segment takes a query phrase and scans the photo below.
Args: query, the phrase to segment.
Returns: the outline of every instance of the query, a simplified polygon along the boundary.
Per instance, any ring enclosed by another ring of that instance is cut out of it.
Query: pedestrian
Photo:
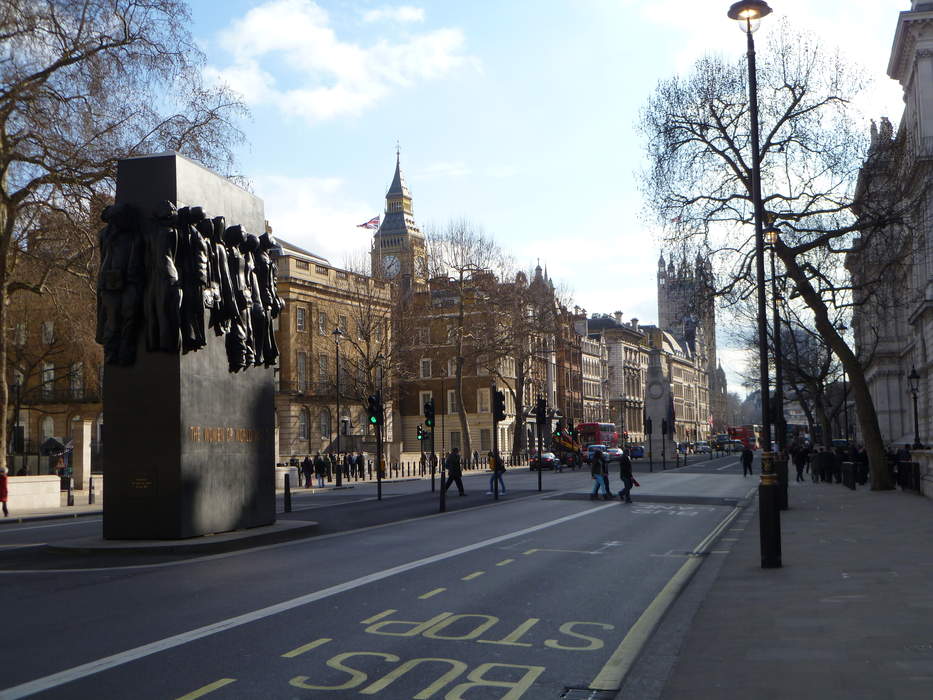
[[[506,491],[503,476],[506,469],[502,457],[490,451],[488,455],[490,467],[493,473],[490,479],[490,490],[487,494],[494,494],[497,481],[499,486],[498,491],[501,495],[505,495]]]
[[[797,445],[792,450],[792,458],[796,471],[796,482],[803,482],[804,478],[803,474],[807,463],[807,449],[802,445]]]
[[[314,466],[314,473],[317,474],[324,475],[328,474],[327,467],[328,469],[328,464],[318,451],[315,456],[313,464]]]
[[[4,517],[9,517],[8,504],[8,470],[6,466],[0,466],[0,503],[2,503],[2,509]]]
[[[302,463],[301,462],[300,473],[303,475],[304,488],[310,488],[313,469],[313,465],[310,456],[306,455]]]
[[[480,456],[477,450],[474,450],[473,455],[473,468],[478,468],[480,464]]]
[[[445,461],[445,467],[447,471],[447,479],[444,488],[445,493],[448,490],[451,483],[456,483],[460,496],[466,496],[462,481],[462,474],[461,457],[459,453],[459,448],[454,447],[448,456]]]
[[[327,470],[326,464],[323,458],[318,455],[314,462],[314,472],[319,488],[324,488],[324,483]]]
[[[348,452],[343,454],[343,467],[348,479],[355,475],[355,464],[352,453]]]
[[[753,474],[752,466],[754,455],[751,449],[745,444],[741,456],[741,462],[743,469],[743,478]]]
[[[625,450],[619,460],[620,468],[620,477],[624,488],[619,493],[620,499],[627,503],[631,503],[630,493],[633,485],[633,479],[632,464],[628,450]]]
[[[359,452],[356,458],[356,466],[359,478],[362,480],[366,478],[365,459],[363,453]]]
[[[604,499],[608,501],[610,494],[608,484],[608,467],[604,456],[601,450],[596,450],[591,459],[591,475],[594,480],[594,485],[590,495],[591,500],[597,499],[600,486],[604,491]]]

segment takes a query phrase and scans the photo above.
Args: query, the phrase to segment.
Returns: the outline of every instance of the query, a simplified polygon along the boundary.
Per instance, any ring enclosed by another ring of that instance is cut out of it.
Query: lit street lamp
[[[757,82],[753,33],[757,29],[761,19],[771,13],[771,8],[762,0],[742,0],[732,4],[727,13],[729,18],[738,21],[747,38],[750,129],[752,155],[751,160],[752,174],[751,183],[755,228],[760,384],[762,411],[762,432],[761,481],[759,487],[761,562],[762,568],[779,568],[781,564],[780,518],[777,495],[778,487],[771,448],[771,419],[770,415],[767,328],[767,302],[765,284],[763,213],[761,190]]]
[[[914,419],[915,439],[911,449],[922,449],[922,445],[919,438],[919,431],[918,412],[917,405],[920,377],[916,369],[913,365],[908,378],[909,385],[913,400],[913,411]]]

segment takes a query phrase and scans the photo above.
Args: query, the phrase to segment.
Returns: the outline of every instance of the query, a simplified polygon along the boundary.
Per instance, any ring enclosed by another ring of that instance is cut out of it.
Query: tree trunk
[[[7,345],[9,336],[8,325],[8,307],[9,303],[7,287],[8,279],[8,266],[9,245],[13,238],[13,223],[8,202],[0,200],[0,444],[2,451],[0,458],[0,464],[9,467],[7,457],[9,453],[7,422],[9,410],[9,387],[7,379]],[[6,193],[6,174],[3,178],[3,193]]]
[[[523,399],[524,395],[525,373],[524,361],[516,358],[516,377],[513,398],[514,396],[515,413],[512,446],[512,456],[516,457],[523,452],[527,452],[527,448],[523,450],[525,435],[523,418],[524,414],[524,404]]]
[[[894,488],[887,465],[887,458],[875,409],[861,365],[855,355],[830,321],[827,307],[799,265],[792,251],[782,242],[778,241],[776,251],[804,301],[813,313],[816,327],[819,333],[839,359],[848,374],[862,435],[869,460],[872,490],[889,490]]]

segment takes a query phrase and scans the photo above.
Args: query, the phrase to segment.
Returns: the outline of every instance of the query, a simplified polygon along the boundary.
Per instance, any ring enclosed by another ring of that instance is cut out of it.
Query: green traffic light
[[[372,424],[376,424],[377,422],[377,418],[374,414],[373,416],[370,416],[370,421]]]

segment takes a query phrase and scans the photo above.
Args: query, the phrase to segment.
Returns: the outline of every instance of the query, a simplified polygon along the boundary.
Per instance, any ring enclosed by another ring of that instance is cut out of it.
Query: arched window
[[[49,438],[54,436],[54,421],[51,416],[47,416],[42,419],[40,428],[41,440],[43,442]]]
[[[309,418],[308,409],[302,408],[299,413],[298,418],[298,440],[309,440]]]
[[[331,414],[328,408],[323,408],[320,413],[320,431],[321,437],[329,439],[331,436]]]

